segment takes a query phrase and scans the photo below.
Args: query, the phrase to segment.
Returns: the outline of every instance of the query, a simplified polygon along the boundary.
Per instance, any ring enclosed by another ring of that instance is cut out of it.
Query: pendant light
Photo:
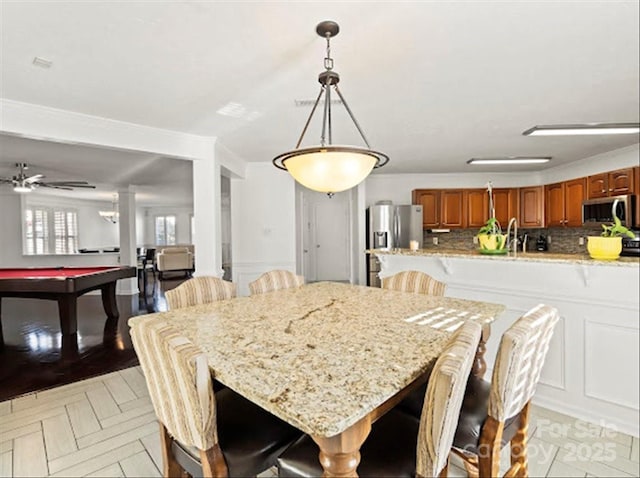
[[[326,39],[327,47],[324,62],[325,71],[319,74],[318,80],[321,85],[320,91],[294,150],[280,154],[273,159],[273,164],[278,168],[288,171],[296,181],[310,189],[326,193],[331,197],[334,193],[350,189],[364,180],[374,168],[383,166],[390,160],[386,154],[372,150],[363,132],[338,87],[339,75],[333,69],[333,60],[330,55],[330,39],[339,33],[339,25],[332,21],[324,21],[317,25],[316,31],[318,35]],[[366,148],[354,146],[333,145],[332,141],[331,86],[344,106],[365,144]],[[319,145],[305,148],[299,148],[314,114],[324,96],[322,131]]]

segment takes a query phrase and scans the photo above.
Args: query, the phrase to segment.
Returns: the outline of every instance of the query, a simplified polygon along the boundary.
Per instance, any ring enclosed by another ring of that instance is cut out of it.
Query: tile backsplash
[[[590,235],[599,235],[599,229],[578,227],[565,228],[561,227],[555,227],[553,228],[523,229],[518,229],[518,236],[522,237],[527,233],[528,239],[527,251],[535,251],[536,245],[536,241],[540,235],[550,238],[548,242],[548,251],[556,253],[573,253],[580,254],[587,253],[586,244],[586,237]],[[424,236],[424,249],[435,249],[439,248],[444,249],[467,250],[479,247],[473,243],[473,237],[477,235],[478,229],[474,228],[472,229],[453,229],[448,233],[432,233],[425,230],[423,234]],[[433,238],[437,238],[438,245],[433,244]],[[584,245],[579,244],[581,238],[584,238]]]

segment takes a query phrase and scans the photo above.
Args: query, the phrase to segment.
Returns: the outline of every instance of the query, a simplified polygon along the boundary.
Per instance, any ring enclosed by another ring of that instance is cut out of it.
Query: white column
[[[120,264],[124,266],[130,266],[137,267],[136,240],[136,215],[135,192],[132,186],[118,189],[119,234],[120,250]],[[122,280],[118,282],[118,293],[125,295],[133,295],[139,293],[137,277],[133,278]]]
[[[221,278],[224,272],[222,268],[221,213],[221,168],[219,162],[215,158],[214,144],[212,144],[209,158],[193,160],[194,227],[195,231],[194,249],[195,253],[195,276],[207,275]]]
[[[2,221],[3,227],[0,227],[0,267],[17,267],[21,266],[23,251],[23,208],[22,204],[23,200],[23,194],[14,192],[11,187],[3,186],[3,189],[0,193],[0,217]]]

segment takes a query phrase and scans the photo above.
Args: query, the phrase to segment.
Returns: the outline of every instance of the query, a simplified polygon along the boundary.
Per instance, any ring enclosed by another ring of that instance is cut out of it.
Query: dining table
[[[428,374],[453,332],[465,321],[477,321],[483,325],[486,339],[491,322],[506,308],[500,304],[411,293],[333,282],[318,282],[302,286],[157,313],[158,317],[175,327],[206,354],[211,372],[215,379],[264,409],[311,436],[319,448],[319,458],[326,476],[355,476],[360,457],[359,451],[376,420],[427,380]],[[480,346],[474,373],[481,375],[486,367],[482,355],[485,349]],[[130,318],[129,325],[133,328],[143,316]]]

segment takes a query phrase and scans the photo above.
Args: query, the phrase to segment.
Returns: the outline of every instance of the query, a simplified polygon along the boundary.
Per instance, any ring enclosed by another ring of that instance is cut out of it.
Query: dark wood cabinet
[[[412,193],[412,204],[422,205],[423,213],[423,228],[437,228],[440,224],[440,190],[414,190]]]
[[[523,228],[539,228],[544,227],[544,186],[536,186],[530,187],[520,188],[520,215],[519,226]]]
[[[486,189],[473,189],[465,191],[466,195],[466,207],[467,227],[472,228],[481,227],[485,224],[489,217],[489,198]],[[501,188],[499,189],[493,189],[495,215],[502,228],[506,228],[511,217],[517,217],[518,189],[514,188]]]
[[[587,185],[588,195],[589,199],[628,194],[635,192],[634,181],[634,171],[632,167],[623,169],[589,176]]]
[[[464,210],[464,202],[463,200],[464,194],[463,190],[441,190],[441,215],[440,226],[446,228],[459,228],[466,227],[466,224]]]
[[[518,189],[514,188],[510,188],[506,189],[493,189],[495,216],[502,227],[506,228],[511,218],[518,216]]]
[[[586,195],[587,182],[586,178],[580,178],[574,180],[552,184],[545,186],[545,205],[544,205],[546,224],[547,227],[560,226],[565,226],[578,227],[582,225],[582,202]]]
[[[466,191],[466,203],[467,227],[472,228],[481,228],[486,222],[489,215],[489,205],[488,194],[485,189],[474,189]]]
[[[465,227],[464,194],[463,190],[444,189],[442,190],[414,190],[412,193],[412,203],[422,205],[423,209],[423,228],[427,229],[432,228],[460,228]]]
[[[636,227],[640,227],[640,166],[634,167],[634,189],[636,200],[635,208],[636,206],[635,225]]]

